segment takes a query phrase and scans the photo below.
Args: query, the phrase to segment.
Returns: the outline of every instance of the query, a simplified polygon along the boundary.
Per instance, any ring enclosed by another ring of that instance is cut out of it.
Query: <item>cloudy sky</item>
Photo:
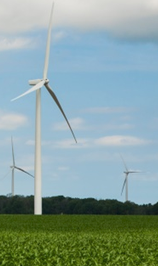
[[[55,0],[50,57],[48,76],[50,84],[59,100],[70,122],[78,142],[76,144],[59,110],[46,90],[42,87],[42,196],[49,196],[61,195],[80,198],[91,197],[98,199],[115,199],[125,201],[125,194],[121,195],[121,191],[124,179],[124,165],[119,154],[122,155],[129,170],[139,170],[141,173],[129,175],[129,200],[139,204],[148,203],[156,203],[158,199],[158,76],[158,2],[154,0],[134,0],[130,2],[125,0]],[[0,86],[0,168],[0,194],[6,195],[11,192],[11,175],[9,171],[12,164],[11,143],[11,136],[13,136],[16,165],[34,174],[34,166],[35,92],[15,101],[10,100],[29,89],[28,79],[42,78],[48,25],[52,3],[52,0],[24,0],[0,0],[0,69],[1,73]],[[34,193],[34,182],[32,178],[21,173],[15,172],[15,194],[30,195]]]

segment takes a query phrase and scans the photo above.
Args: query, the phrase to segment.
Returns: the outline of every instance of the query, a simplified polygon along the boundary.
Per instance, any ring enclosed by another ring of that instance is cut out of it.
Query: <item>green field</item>
[[[28,215],[0,215],[0,265],[14,266],[15,265],[22,266],[26,265],[31,266],[36,265],[47,266],[51,265],[60,266],[67,266],[71,265],[78,266],[90,266],[113,265],[125,266],[132,265],[136,266],[140,265],[149,266],[158,265],[158,216],[119,216],[71,215],[34,216]]]

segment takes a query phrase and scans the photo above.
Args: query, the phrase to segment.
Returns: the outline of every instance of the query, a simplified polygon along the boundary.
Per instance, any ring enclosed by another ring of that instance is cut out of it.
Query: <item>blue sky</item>
[[[157,29],[158,15],[158,3],[154,0],[133,0],[130,4],[125,0],[63,0],[57,0],[55,4],[53,22],[51,47],[48,76],[51,86],[59,100],[69,120],[78,141],[76,145],[60,112],[46,90],[42,87],[42,196],[49,196],[63,195],[73,197],[93,197],[97,199],[115,199],[125,201],[125,195],[120,196],[124,178],[124,166],[120,157],[121,153],[129,169],[140,170],[139,174],[129,175],[129,200],[139,204],[148,203],[156,203],[158,199],[158,104],[158,33]],[[5,176],[12,162],[11,147],[11,137],[13,135],[16,165],[34,174],[34,148],[35,92],[14,102],[9,101],[29,88],[28,79],[42,78],[44,62],[47,29],[52,1],[37,0],[29,1],[11,0],[13,1],[1,0],[0,7],[0,68],[1,72],[0,87],[0,168],[0,194],[6,195],[11,192],[11,173]],[[30,195],[34,193],[34,182],[32,178],[21,173],[15,172],[15,194]]]

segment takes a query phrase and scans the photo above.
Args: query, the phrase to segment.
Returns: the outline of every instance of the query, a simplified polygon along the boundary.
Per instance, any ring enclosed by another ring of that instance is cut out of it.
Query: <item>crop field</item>
[[[124,216],[66,215],[36,216],[30,215],[0,215],[0,265],[15,266],[31,266],[35,265],[48,266],[67,266],[71,265],[78,266],[99,266],[103,265],[126,266],[130,265],[139,266],[137,265],[152,266],[158,266],[158,216]]]

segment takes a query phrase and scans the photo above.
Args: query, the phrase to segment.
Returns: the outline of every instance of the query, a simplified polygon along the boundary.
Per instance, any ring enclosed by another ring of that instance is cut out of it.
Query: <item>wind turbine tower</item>
[[[139,173],[139,171],[133,170],[128,170],[127,166],[122,156],[120,155],[124,165],[125,169],[124,174],[125,174],[125,178],[123,184],[121,194],[121,196],[124,190],[124,187],[126,189],[125,192],[125,200],[127,203],[128,199],[128,178],[129,174],[138,173]]]
[[[45,59],[43,75],[42,79],[29,80],[29,84],[33,87],[21,95],[13,99],[12,100],[12,101],[24,96],[34,91],[36,91],[36,108],[35,129],[35,174],[34,195],[34,214],[41,215],[42,213],[42,200],[41,191],[42,187],[41,164],[41,88],[44,86],[51,96],[60,110],[62,114],[63,115],[76,143],[77,143],[77,141],[74,134],[69,122],[60,104],[55,94],[49,85],[49,79],[47,79],[47,77],[49,58],[50,47],[51,37],[52,17],[53,15],[54,3],[53,3],[51,11],[50,19],[49,23],[47,41]]]

